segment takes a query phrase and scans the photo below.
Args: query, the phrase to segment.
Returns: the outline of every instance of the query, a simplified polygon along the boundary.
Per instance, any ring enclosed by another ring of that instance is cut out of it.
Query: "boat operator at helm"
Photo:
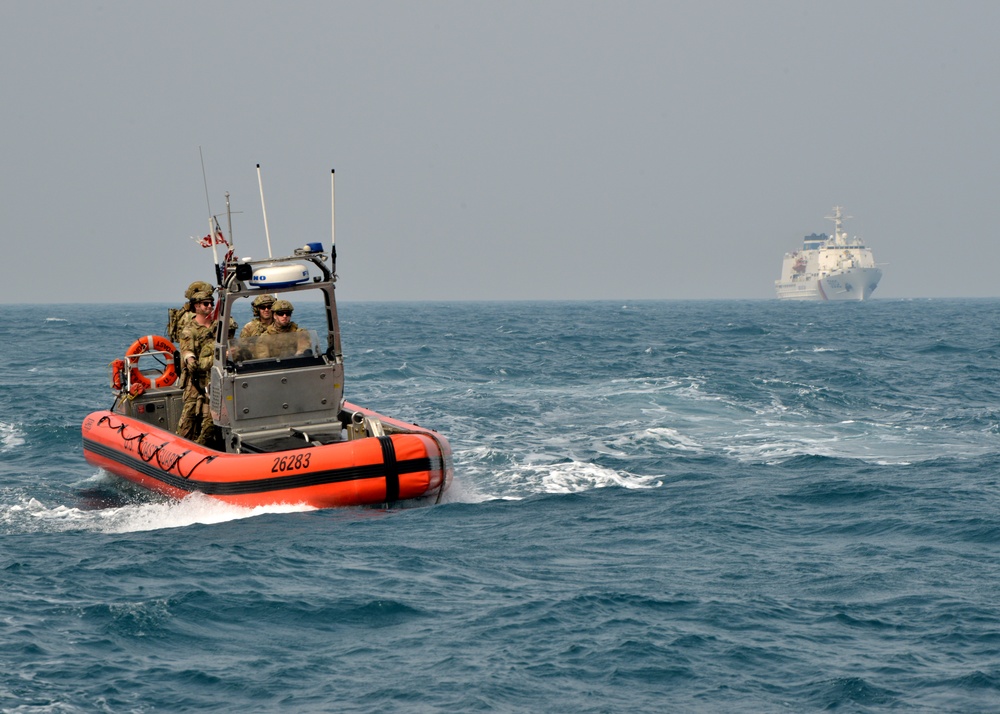
[[[274,318],[272,307],[277,299],[274,295],[264,294],[255,298],[251,304],[254,316],[254,319],[247,323],[242,330],[240,334],[240,339],[260,336],[266,332],[269,327],[273,324]]]
[[[290,319],[295,307],[288,301],[282,299],[274,302],[272,308],[274,316],[273,324],[268,327],[261,340],[267,351],[267,356],[274,358],[284,358],[304,354],[310,347],[311,340],[308,332]]]

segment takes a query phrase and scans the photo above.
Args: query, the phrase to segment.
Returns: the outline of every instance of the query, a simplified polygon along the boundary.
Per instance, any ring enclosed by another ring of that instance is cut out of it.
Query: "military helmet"
[[[290,312],[294,310],[292,303],[286,300],[282,299],[274,302],[271,309],[275,312],[282,310],[286,310]]]
[[[272,307],[276,300],[275,295],[263,294],[255,298],[252,302],[252,309],[255,316],[259,316],[259,310],[262,308]]]
[[[190,298],[190,303],[195,303],[206,300],[214,300],[214,294],[212,290],[203,291],[199,290],[194,292],[193,292]]]
[[[203,281],[196,281],[191,283],[185,292],[185,298],[190,301],[192,300],[205,299],[210,298],[213,292],[213,288],[211,284]],[[196,293],[205,293],[205,292],[209,293],[208,298],[204,297],[196,297]]]

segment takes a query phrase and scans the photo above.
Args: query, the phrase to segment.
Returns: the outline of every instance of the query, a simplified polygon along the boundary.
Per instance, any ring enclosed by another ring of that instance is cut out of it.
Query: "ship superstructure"
[[[842,206],[835,206],[833,215],[825,217],[835,223],[834,235],[830,237],[825,234],[812,234],[804,238],[802,249],[785,254],[780,278],[774,282],[779,299],[811,300],[865,300],[871,297],[882,276],[882,270],[876,266],[872,252],[858,237],[850,238],[843,227],[843,221],[851,216],[844,216]]]

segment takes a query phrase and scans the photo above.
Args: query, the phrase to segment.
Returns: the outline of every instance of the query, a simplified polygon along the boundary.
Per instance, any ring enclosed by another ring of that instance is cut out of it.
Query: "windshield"
[[[292,331],[268,333],[243,337],[237,337],[230,341],[229,350],[229,359],[234,362],[249,362],[255,360],[287,359],[294,357],[312,357],[322,354],[318,336],[315,330],[298,329]]]
[[[230,337],[227,361],[235,364],[308,357],[318,358],[323,355],[331,345],[324,344],[330,334],[327,325],[327,314],[324,303],[315,301],[316,293],[312,291],[283,294],[254,294],[232,298],[230,313],[233,318],[230,324],[236,328]],[[251,303],[258,302],[256,311]],[[272,300],[259,300],[269,296]],[[296,299],[294,305],[288,297]]]

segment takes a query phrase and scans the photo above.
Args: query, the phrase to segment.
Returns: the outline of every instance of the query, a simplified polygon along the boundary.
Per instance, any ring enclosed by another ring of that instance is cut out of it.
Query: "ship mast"
[[[834,221],[835,225],[834,244],[839,245],[847,245],[847,235],[842,226],[843,219],[853,218],[850,216],[844,216],[842,213],[842,206],[834,206],[834,215],[824,217],[828,220]]]

